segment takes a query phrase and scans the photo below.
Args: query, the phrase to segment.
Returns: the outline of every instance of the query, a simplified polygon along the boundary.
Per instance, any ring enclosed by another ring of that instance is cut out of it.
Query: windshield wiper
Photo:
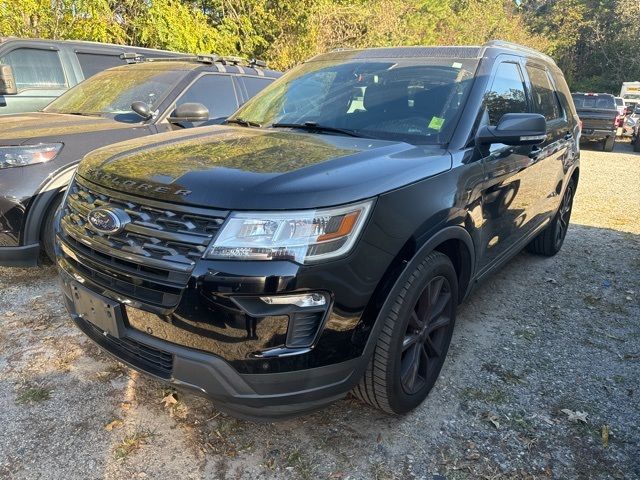
[[[81,116],[85,116],[98,117],[102,115],[96,113],[76,112],[63,112],[63,114],[70,115]]]
[[[275,123],[270,126],[273,128],[288,128],[301,129],[306,130],[312,132],[319,132],[338,133],[350,136],[357,137],[363,137],[357,131],[353,130],[321,125],[315,122],[308,121],[303,123]]]
[[[225,124],[236,124],[247,127],[255,127],[259,128],[262,126],[260,123],[240,118],[233,118],[235,119],[230,119],[225,121]]]

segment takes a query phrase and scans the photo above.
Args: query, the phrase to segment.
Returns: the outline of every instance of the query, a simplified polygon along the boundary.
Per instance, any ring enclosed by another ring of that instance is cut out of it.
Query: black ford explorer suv
[[[618,124],[618,112],[614,95],[603,93],[573,93],[572,95],[575,107],[582,124],[581,133],[581,140],[586,141],[594,141],[601,142],[603,151],[610,152],[614,149]]]
[[[248,65],[235,58],[222,58],[209,55],[176,59],[149,59],[141,63],[117,67],[97,74],[68,91],[39,112],[0,116],[0,265],[36,265],[42,249],[53,259],[53,215],[80,159],[88,152],[102,146],[133,138],[195,126],[220,123],[243,103],[279,76],[278,72],[263,69],[256,61]]]
[[[579,122],[563,75],[550,58],[516,45],[494,42],[478,47],[415,47],[341,51],[318,56],[289,72],[243,106],[224,125],[127,141],[89,154],[82,161],[60,212],[57,251],[66,305],[77,326],[104,349],[136,369],[208,396],[222,409],[243,417],[283,417],[321,407],[353,390],[359,398],[389,413],[404,413],[420,404],[434,385],[447,352],[459,304],[480,280],[527,245],[532,252],[550,256],[561,250],[578,181]]]

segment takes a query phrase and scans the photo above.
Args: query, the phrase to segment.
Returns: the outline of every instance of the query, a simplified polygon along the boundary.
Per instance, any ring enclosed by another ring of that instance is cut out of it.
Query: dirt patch
[[[55,269],[0,269],[0,417],[3,439],[0,443],[0,478],[110,478],[302,478],[364,479],[425,478],[442,475],[448,478],[640,478],[640,393],[638,389],[640,365],[640,158],[625,144],[618,144],[614,153],[583,151],[582,170],[571,226],[563,251],[551,260],[523,253],[483,284],[461,308],[450,353],[437,385],[423,406],[404,418],[389,417],[349,397],[315,414],[276,424],[254,424],[229,418],[201,398],[173,391],[116,363],[73,328],[60,302]],[[586,414],[585,421],[571,419],[563,410]],[[163,401],[169,395],[177,401]]]

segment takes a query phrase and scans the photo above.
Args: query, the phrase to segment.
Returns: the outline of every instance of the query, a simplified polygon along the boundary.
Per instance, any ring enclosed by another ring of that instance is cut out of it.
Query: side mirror
[[[209,120],[209,110],[203,105],[199,103],[184,103],[177,106],[168,118],[169,122],[175,123],[184,122],[200,122]]]
[[[479,129],[477,136],[477,142],[480,144],[493,144],[500,143],[513,146],[522,145],[536,145],[544,141],[546,137],[546,120],[542,115],[530,113],[506,113],[500,120],[497,126],[484,126]]]
[[[0,95],[15,95],[18,93],[16,84],[11,65],[6,65],[0,64]]]
[[[131,108],[133,111],[144,119],[147,120],[153,117],[153,113],[150,109],[149,105],[144,102],[140,101],[135,101],[131,104]]]

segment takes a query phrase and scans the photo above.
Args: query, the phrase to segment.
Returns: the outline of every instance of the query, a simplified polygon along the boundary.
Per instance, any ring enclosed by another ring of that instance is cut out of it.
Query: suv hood
[[[16,145],[32,143],[36,143],[41,139],[48,139],[83,133],[122,129],[130,129],[137,125],[118,122],[111,119],[100,117],[35,112],[22,114],[8,115],[0,115],[0,145]]]
[[[451,169],[451,155],[446,151],[436,146],[415,146],[406,143],[272,129],[259,129],[229,126],[213,126],[131,140],[97,150],[87,155],[79,166],[78,175],[107,188],[139,196],[212,208],[247,210],[298,209],[337,205],[371,197]]]

